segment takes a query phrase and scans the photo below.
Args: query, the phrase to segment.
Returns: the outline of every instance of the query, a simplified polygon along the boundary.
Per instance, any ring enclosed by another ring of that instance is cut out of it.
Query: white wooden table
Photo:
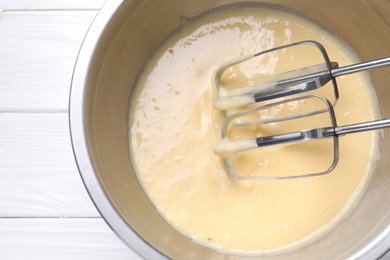
[[[72,71],[81,42],[94,17],[105,0],[0,0],[0,259],[135,259],[136,255],[119,240],[102,219],[91,201],[81,181],[73,156],[68,127],[68,100]]]
[[[81,42],[94,17],[103,4],[105,0],[0,0],[0,259],[95,259],[134,259],[139,258],[119,240],[102,219],[92,203],[81,181],[73,156],[68,127],[68,100],[72,71]],[[390,259],[389,255],[382,259]]]

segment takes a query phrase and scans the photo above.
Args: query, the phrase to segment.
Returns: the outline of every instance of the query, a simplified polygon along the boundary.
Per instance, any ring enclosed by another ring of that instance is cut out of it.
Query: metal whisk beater
[[[226,118],[223,123],[221,131],[222,142],[216,145],[214,149],[216,154],[222,155],[226,169],[232,177],[241,180],[274,180],[312,177],[330,173],[337,166],[339,159],[339,136],[347,134],[390,127],[390,119],[385,119],[340,126],[337,123],[334,107],[339,99],[339,94],[336,77],[370,69],[390,65],[390,57],[383,58],[342,67],[339,67],[337,62],[331,62],[325,49],[321,44],[315,41],[301,41],[250,55],[222,64],[216,73],[215,82],[218,93],[213,104],[215,109],[225,111]],[[241,175],[234,169],[233,164],[228,155],[253,149],[276,145],[285,145],[321,139],[324,138],[333,138],[333,160],[327,169],[323,171],[283,176],[261,176],[255,175],[245,176]],[[284,50],[295,46],[313,45],[321,54],[324,62],[318,65],[314,65],[272,75],[259,84],[251,86],[247,86],[230,89],[225,89],[221,81],[223,74],[232,67],[261,55]],[[239,127],[261,125],[298,119],[317,115],[325,113],[329,115],[329,126],[289,132],[275,135],[256,137],[243,140],[229,140],[228,135],[229,128],[234,124]],[[313,98],[322,104],[321,108],[311,111],[274,118],[247,120],[246,116],[263,110],[297,101],[304,101]],[[332,85],[334,98],[333,102],[322,96],[312,94],[306,95],[301,94],[321,87],[328,83]],[[247,109],[248,105],[261,104]],[[269,102],[264,105],[264,101]]]

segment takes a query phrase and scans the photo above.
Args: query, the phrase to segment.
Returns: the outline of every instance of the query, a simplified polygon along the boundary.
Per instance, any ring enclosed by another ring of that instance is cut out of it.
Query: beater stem
[[[361,71],[375,68],[390,65],[390,57],[386,57],[384,58],[376,59],[371,61],[363,62],[346,66],[332,69],[331,73],[333,77],[338,77],[338,76],[350,74]]]
[[[383,128],[390,127],[390,119],[381,119],[383,120],[378,120],[348,125],[336,127],[334,131],[336,135],[341,135],[366,131],[379,129]]]
[[[313,140],[330,137],[360,132],[380,129],[390,127],[390,119],[384,119],[382,120],[378,120],[335,127],[328,127],[305,130],[270,136],[256,138],[254,139],[231,141],[217,144],[214,151],[218,154],[223,154],[241,152],[260,147],[264,147],[274,145],[284,145],[303,142]]]

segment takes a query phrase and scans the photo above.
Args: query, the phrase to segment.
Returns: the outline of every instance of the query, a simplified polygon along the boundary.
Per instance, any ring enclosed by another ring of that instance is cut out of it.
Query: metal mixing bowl
[[[173,30],[178,27],[181,16],[194,17],[205,11],[218,6],[242,1],[227,0],[199,0],[195,1],[173,0],[158,1],[154,0],[108,0],[94,21],[86,37],[79,54],[72,82],[70,105],[70,124],[72,141],[75,155],[82,178],[96,206],[109,225],[126,244],[146,259],[172,258],[179,259],[191,258],[198,259],[236,259],[236,257],[222,254],[193,242],[179,233],[165,222],[148,199],[140,186],[134,173],[129,159],[128,134],[128,117],[129,99],[136,76],[146,59],[156,46]],[[325,238],[306,248],[284,255],[269,257],[272,259],[376,259],[387,251],[390,245],[390,133],[387,129],[381,144],[382,158],[379,163],[376,174],[363,201],[353,216]],[[390,2],[378,0],[315,0],[311,1],[303,0],[272,0],[259,2],[266,2],[291,8],[315,20],[324,27],[328,28],[341,37],[352,46],[363,61],[390,54]],[[372,72],[371,76],[377,92],[383,117],[390,117],[390,74],[388,69],[379,69]]]

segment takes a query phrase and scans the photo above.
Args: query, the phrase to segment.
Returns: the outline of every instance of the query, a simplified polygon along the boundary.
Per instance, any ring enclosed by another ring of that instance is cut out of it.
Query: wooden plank
[[[35,11],[33,12],[3,12],[0,16],[0,111],[67,111],[69,90],[74,64],[82,41],[97,11],[54,11],[47,12]]]
[[[106,0],[81,0],[83,1],[77,0],[28,0],[30,1],[22,0],[0,0],[0,9],[7,10],[52,10],[65,9],[69,10],[76,9],[100,9]]]
[[[70,217],[74,216],[95,217],[99,215],[88,195],[80,177],[73,155],[68,127],[68,113],[48,113],[44,114],[36,113],[0,113],[0,217]]]
[[[50,260],[87,259],[102,260],[113,259],[118,260],[137,259],[141,259],[138,255],[124,245],[116,236],[102,219],[0,219],[0,249],[1,259],[29,259]]]

